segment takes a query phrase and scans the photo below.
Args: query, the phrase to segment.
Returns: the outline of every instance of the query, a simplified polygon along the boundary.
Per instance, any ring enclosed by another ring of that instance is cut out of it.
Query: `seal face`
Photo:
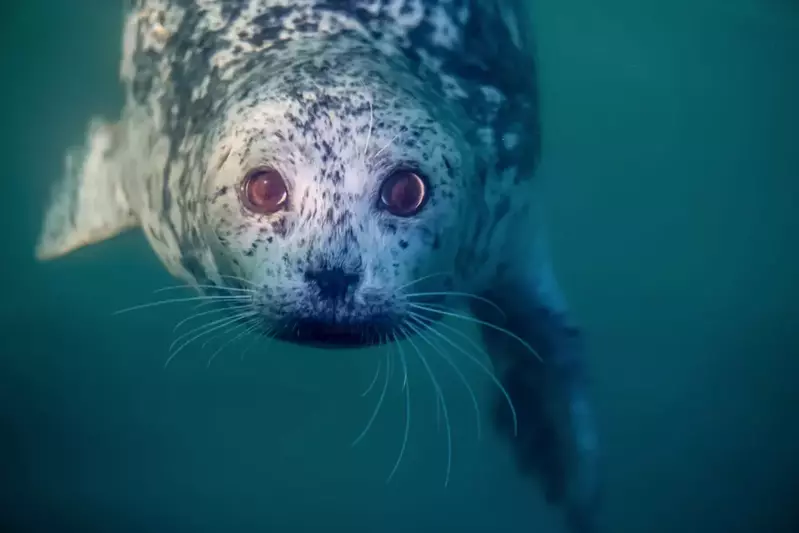
[[[483,331],[493,362],[514,404],[514,445],[526,470],[533,464],[548,480],[553,499],[567,500],[575,530],[586,531],[593,515],[595,438],[584,391],[578,334],[553,276],[534,211],[534,171],[540,154],[535,65],[525,0],[135,0],[126,16],[121,74],[128,95],[121,119],[114,124],[93,118],[84,146],[68,152],[66,174],[56,188],[37,249],[38,258],[51,259],[139,226],[170,273],[227,304],[238,320],[254,322],[263,333],[291,342],[335,348],[372,345],[430,333],[442,317],[454,316],[450,302],[465,303]],[[508,326],[498,326],[490,307],[500,305]],[[543,373],[530,361],[537,350],[547,365]],[[568,442],[571,454],[561,453],[558,442]]]
[[[240,89],[243,93],[223,114],[210,150],[224,155],[224,163],[204,172],[206,179],[201,195],[208,199],[197,204],[198,233],[215,257],[212,275],[203,267],[197,275],[226,284],[226,278],[214,279],[213,274],[245,279],[257,289],[254,303],[267,328],[276,328],[278,337],[299,342],[327,341],[335,347],[386,341],[409,312],[399,288],[436,271],[451,270],[461,242],[460,227],[481,187],[469,169],[468,142],[457,126],[458,116],[446,117],[437,106],[444,100],[402,81],[402,63],[383,66],[368,59],[368,52],[347,37],[337,37],[323,49],[305,57],[301,48],[291,54],[300,59],[252,84],[246,82]],[[255,208],[261,200],[276,207]]]

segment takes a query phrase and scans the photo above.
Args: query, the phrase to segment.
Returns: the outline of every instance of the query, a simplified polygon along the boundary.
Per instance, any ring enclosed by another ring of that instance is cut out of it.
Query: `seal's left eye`
[[[417,173],[403,170],[392,174],[381,184],[380,199],[382,206],[395,216],[409,217],[418,213],[424,205],[427,195],[427,187],[425,182]]]
[[[243,203],[249,210],[259,214],[273,214],[284,208],[288,198],[288,191],[284,180],[278,171],[267,168],[263,168],[249,172],[242,183],[241,194]]]

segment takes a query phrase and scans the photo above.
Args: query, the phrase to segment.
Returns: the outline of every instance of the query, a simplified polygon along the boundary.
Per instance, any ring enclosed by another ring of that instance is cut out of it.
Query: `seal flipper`
[[[473,313],[481,320],[503,326],[529,343],[544,361],[540,360],[519,342],[491,328],[483,327],[482,334],[498,376],[513,401],[518,421],[518,434],[514,439],[512,420],[506,403],[496,412],[499,429],[511,439],[520,467],[525,474],[538,474],[542,478],[547,499],[552,503],[565,503],[569,530],[574,533],[593,533],[597,526],[595,522],[599,496],[598,452],[596,431],[588,399],[581,330],[572,323],[569,310],[561,294],[547,258],[539,257],[530,271],[518,273],[500,283],[482,295],[500,306],[506,314],[506,322],[500,322],[496,311],[478,304],[472,306]]]
[[[98,119],[93,119],[89,126],[84,146],[69,150],[66,157],[65,175],[55,184],[50,202],[44,218],[44,223],[35,252],[38,260],[49,260],[65,255],[79,248],[105,240],[137,225],[137,219],[128,202],[123,187],[123,166],[119,161],[120,143],[119,134],[115,126]]]

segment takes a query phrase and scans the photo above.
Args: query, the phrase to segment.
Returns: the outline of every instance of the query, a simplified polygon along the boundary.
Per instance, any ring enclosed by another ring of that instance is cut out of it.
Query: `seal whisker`
[[[243,348],[240,354],[240,361],[243,362],[247,353],[248,353],[257,342],[258,340],[258,336],[254,336],[252,340]]]
[[[427,292],[407,293],[404,295],[406,299],[410,300],[415,297],[436,296],[451,296],[471,298],[485,303],[495,309],[502,314],[503,318],[506,317],[504,310],[496,303],[484,297],[472,293],[452,291],[441,291],[437,292]]]
[[[274,328],[270,328],[261,336],[255,335],[252,340],[242,351],[240,355],[240,360],[243,361],[246,355],[257,343],[262,337],[268,342],[272,340],[272,337],[275,332]],[[254,329],[258,329],[257,327]],[[260,324],[257,325],[260,326]]]
[[[213,301],[204,301],[191,308],[193,309],[191,310],[196,310],[205,307],[215,305],[219,302]],[[250,305],[250,302],[246,302],[246,303],[241,305]],[[228,307],[222,307],[218,309],[225,309]]]
[[[409,131],[409,127],[406,123],[405,125],[401,126],[400,130],[381,148],[371,157],[371,161],[374,161],[379,155],[396,141],[400,136]]]
[[[411,320],[416,322],[421,327],[416,327],[410,322],[406,323],[415,333],[435,350],[442,358],[446,362],[451,366],[467,390],[474,408],[476,419],[476,427],[477,439],[480,440],[482,433],[481,420],[482,418],[478,400],[468,380],[454,361],[437,345],[432,342],[425,333],[425,331],[430,331],[431,327],[412,315]]]
[[[223,279],[228,279],[236,281],[245,283],[257,289],[258,287],[256,284],[251,281],[244,278],[238,276],[228,275],[219,274],[219,277]]]
[[[445,421],[445,425],[447,442],[447,462],[444,486],[448,486],[451,472],[452,458],[452,440],[451,429],[446,401],[441,388],[429,364],[421,351],[410,335],[408,335],[404,328],[406,323],[400,326],[400,330],[404,332],[406,337],[416,352],[419,359],[425,368],[433,384],[437,398],[437,405],[441,405]]]
[[[410,303],[410,306],[418,309],[436,313],[446,316],[452,317],[482,325],[488,328],[493,329],[504,334],[517,341],[526,349],[532,353],[539,361],[543,362],[543,360],[536,350],[526,341],[511,331],[507,329],[487,321],[482,320],[474,317],[449,311],[446,311],[423,305]]]
[[[395,135],[379,150],[372,156],[371,160],[373,161],[385,150],[399,138],[403,134],[408,130],[404,125],[401,130]]]
[[[216,308],[211,310],[195,313],[179,321],[173,328],[173,332],[175,332],[184,324],[188,322],[197,318],[211,314],[223,312],[231,310],[235,310],[247,308],[251,306],[250,302],[246,303],[239,304]]]
[[[442,335],[437,329],[432,327],[434,320],[419,314],[413,313],[410,315],[418,320],[424,320],[430,323],[430,331],[439,336],[463,354],[480,368],[493,382],[505,399],[511,412],[514,430],[514,436],[518,434],[518,423],[516,410],[513,402],[509,394],[496,375],[488,366],[473,355],[447,337]],[[437,325],[444,328],[461,337],[484,356],[490,362],[490,356],[473,340],[466,334],[453,327],[443,323],[438,323]]]
[[[204,350],[209,344],[220,337],[230,334],[234,332],[242,327],[247,325],[250,318],[253,317],[249,317],[242,322],[235,323],[228,328],[224,330],[213,335],[205,340],[200,346],[200,350]]]
[[[408,385],[408,369],[405,354],[401,344],[398,340],[396,334],[392,332],[393,342],[398,351],[403,372],[403,376],[402,389],[404,393],[405,403],[405,422],[401,447],[394,465],[385,482],[389,483],[397,471],[404,456],[407,445],[409,435],[410,417],[410,388]]]
[[[445,275],[451,275],[453,271],[442,271],[417,278],[414,280],[398,287],[396,290],[397,293],[401,293],[406,288],[426,280],[435,277]]]
[[[441,402],[439,398],[436,398],[435,406],[436,412],[436,428],[437,432],[441,430]]]
[[[170,351],[179,343],[186,338],[206,328],[218,325],[219,324],[225,325],[234,322],[239,315],[234,315],[232,316],[228,315],[221,318],[216,319],[197,326],[192,329],[177,336],[172,342],[169,348]]]
[[[394,354],[392,354],[388,362],[388,366],[387,370],[389,374],[389,379],[394,376],[393,375],[395,363],[395,358]],[[388,339],[385,339],[385,343],[388,344]]]
[[[379,360],[377,366],[374,376],[369,386],[361,393],[361,397],[366,397],[373,388],[376,383],[381,371],[382,365],[382,360]]]
[[[243,330],[220,346],[209,358],[205,367],[209,369],[216,356],[229,346],[259,327],[257,321],[253,326],[253,317],[250,317],[241,324],[244,328]]]
[[[364,437],[368,432],[377,416],[381,407],[387,391],[389,382],[389,376],[387,371],[382,391],[375,408],[366,426],[356,439],[351,444],[352,447],[356,446]],[[387,349],[384,359],[387,365],[389,357],[390,351]]]
[[[196,284],[198,285],[187,284],[183,285],[179,285],[163,287],[152,292],[159,293],[173,290],[186,289],[204,289],[225,291],[232,292],[241,292],[255,295],[256,291],[252,289],[236,288],[206,284]]]
[[[169,364],[174,357],[190,344],[201,337],[211,333],[227,326],[232,322],[242,320],[243,316],[235,316],[230,318],[225,322],[201,331],[184,342],[177,348],[173,351],[165,363],[165,367]]]
[[[199,301],[204,302],[233,302],[249,300],[251,296],[228,296],[206,295],[201,295],[199,296],[164,300],[138,305],[115,311],[111,314],[117,315],[134,311],[175,303],[180,303],[195,302]]]

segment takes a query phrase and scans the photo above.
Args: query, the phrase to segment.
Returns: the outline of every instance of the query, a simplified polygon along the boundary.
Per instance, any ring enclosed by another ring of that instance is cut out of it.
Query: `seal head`
[[[435,95],[407,73],[400,61],[370,60],[368,54],[340,44],[316,55],[292,54],[297,60],[265,79],[256,76],[238,88],[238,96],[220,115],[208,165],[198,170],[203,176],[202,190],[191,215],[204,247],[212,251],[213,266],[195,273],[209,282],[252,292],[252,301],[265,330],[285,340],[338,346],[368,345],[393,340],[411,310],[406,289],[444,289],[452,276],[433,274],[451,272],[470,218],[469,207],[480,193],[466,136],[458,126],[464,120],[443,95]]]

